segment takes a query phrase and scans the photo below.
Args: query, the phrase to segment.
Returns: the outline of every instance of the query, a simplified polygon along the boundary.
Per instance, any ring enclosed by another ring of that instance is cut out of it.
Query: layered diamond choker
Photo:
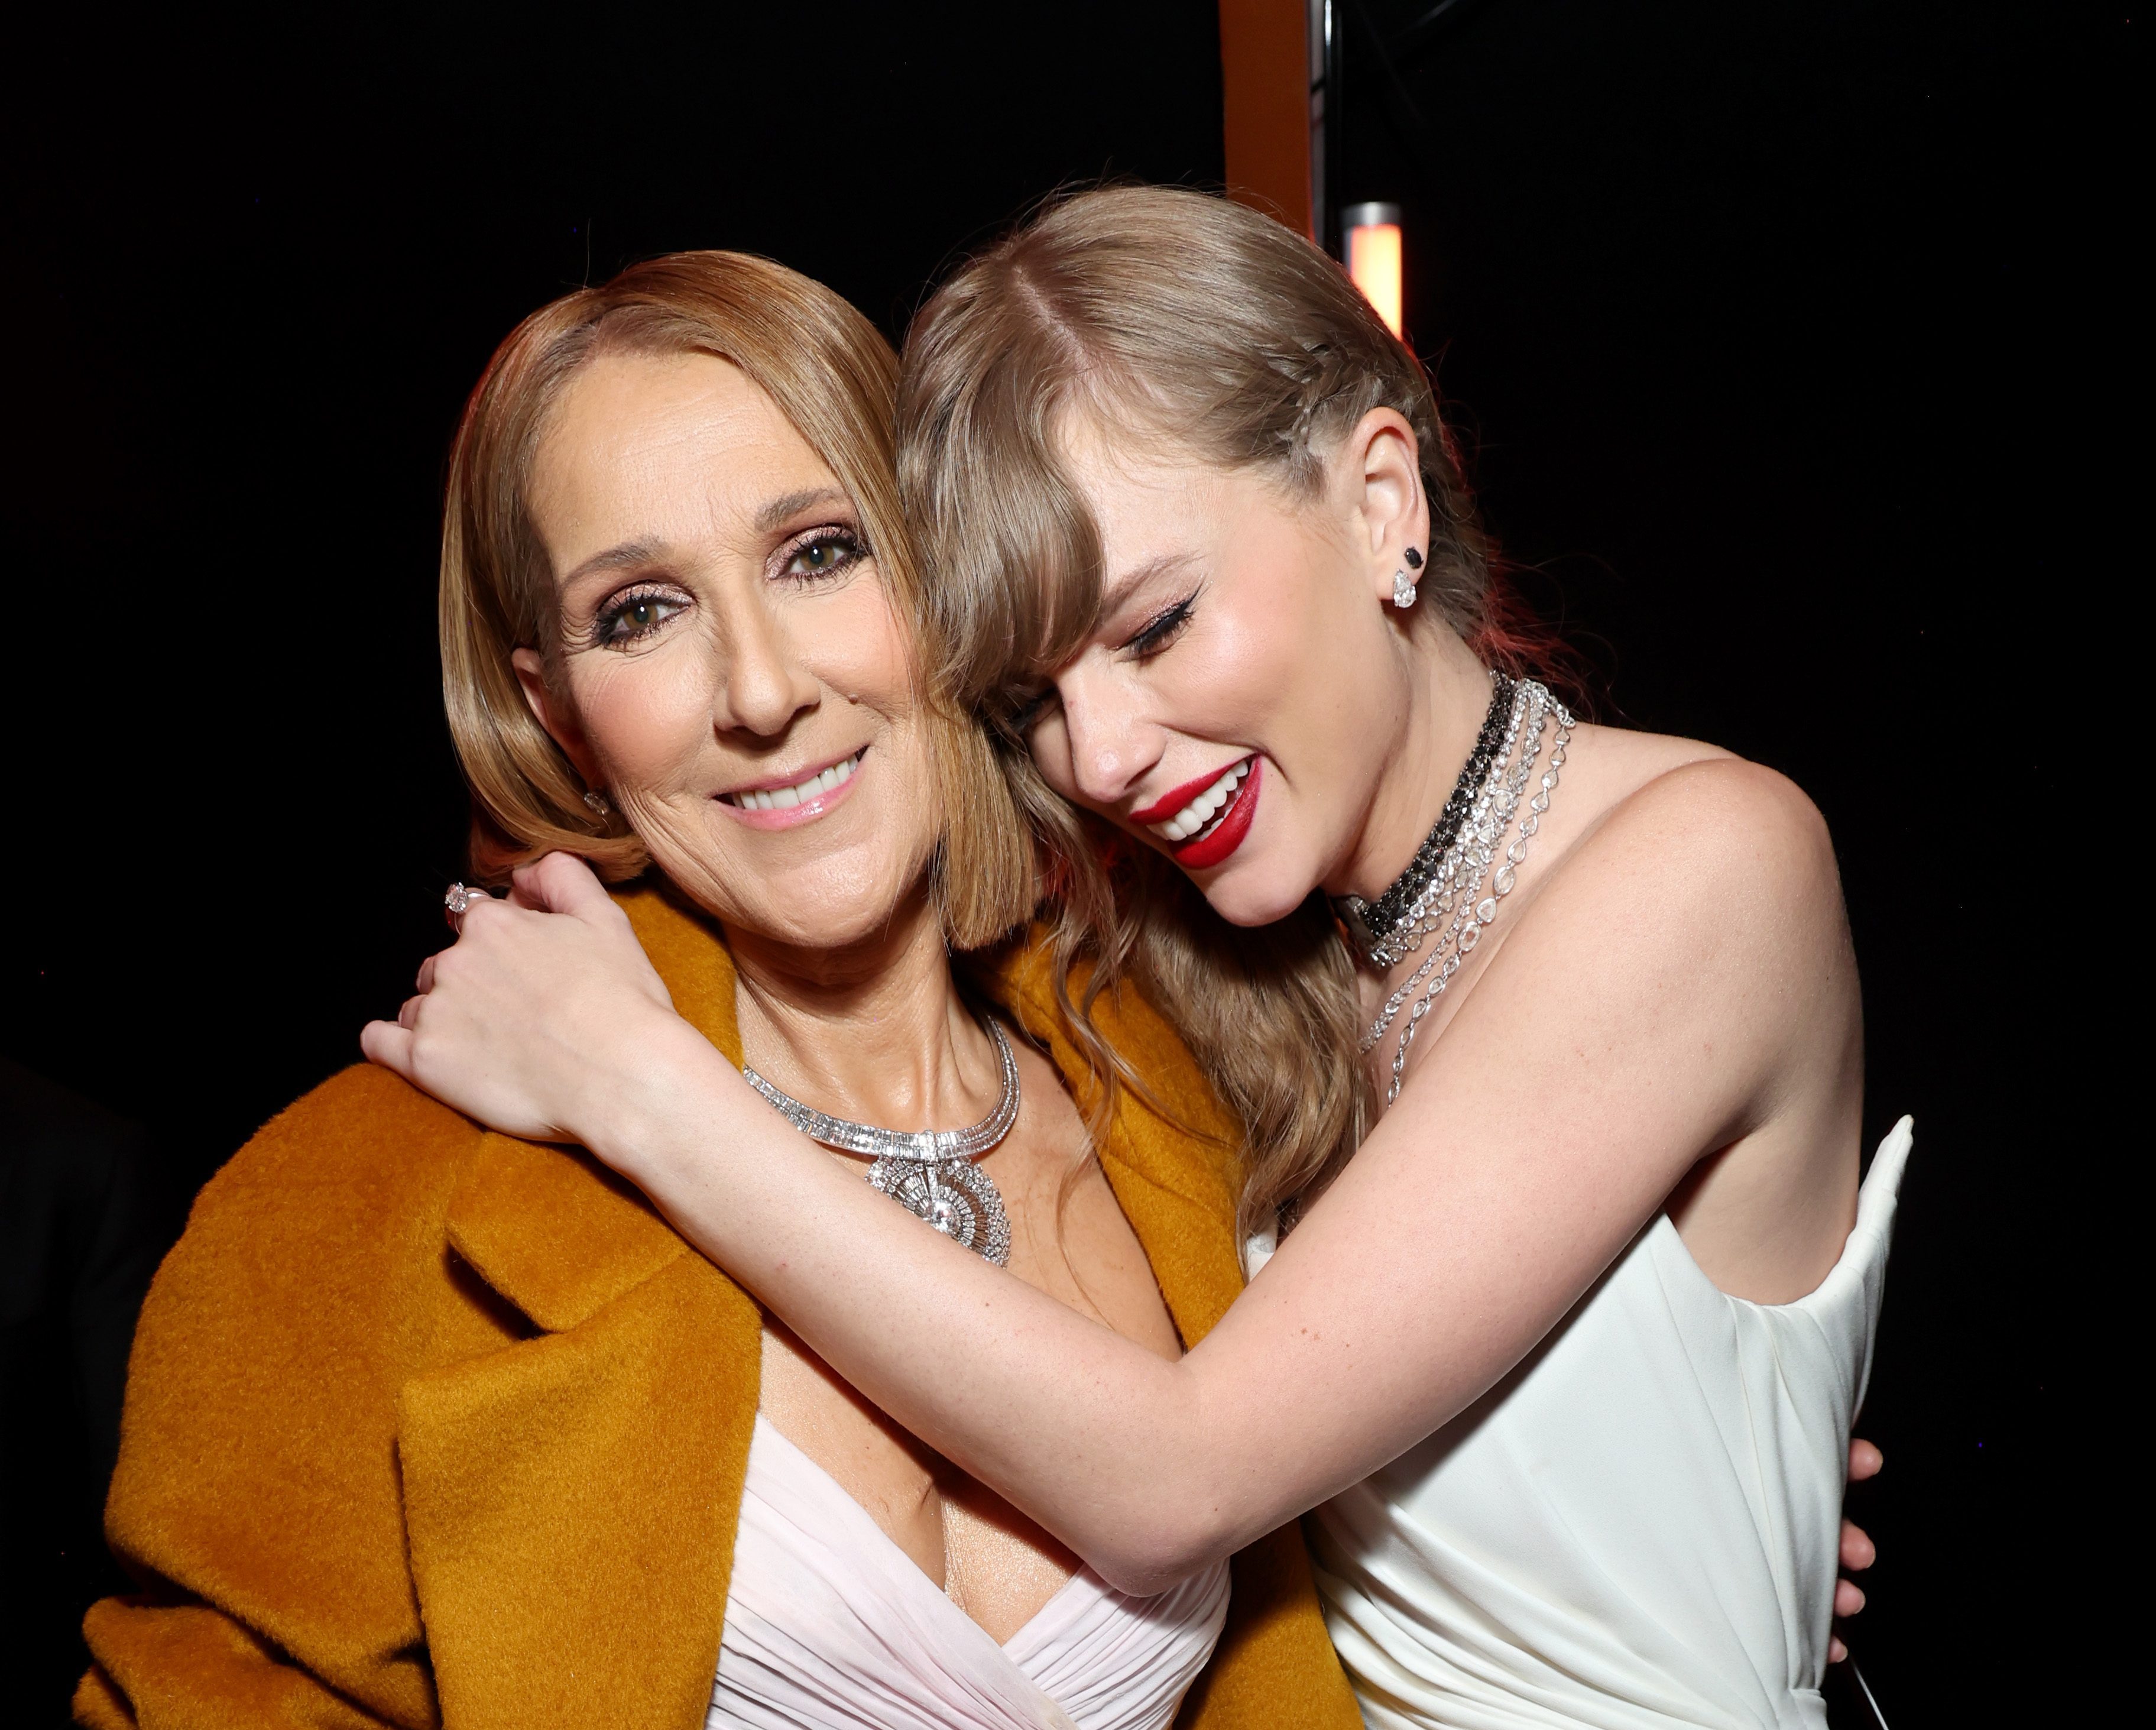
[[[1502,674],[1492,674],[1492,698],[1473,748],[1434,826],[1404,870],[1374,903],[1351,895],[1335,901],[1335,908],[1355,947],[1369,964],[1383,970],[1410,953],[1418,944],[1411,941],[1403,948],[1396,942],[1421,911],[1426,891],[1435,882],[1475,800],[1491,773],[1512,706],[1517,682]]]
[[[1492,701],[1473,751],[1433,829],[1407,870],[1373,904],[1350,896],[1334,903],[1353,943],[1368,964],[1384,971],[1404,961],[1435,936],[1437,942],[1410,977],[1392,993],[1358,1045],[1363,1054],[1373,1049],[1412,998],[1413,1004],[1394,1053],[1386,1103],[1397,1100],[1408,1055],[1419,1026],[1514,886],[1515,876],[1558,782],[1574,721],[1568,711],[1539,683],[1492,674]],[[1522,803],[1541,753],[1543,729],[1554,721],[1548,758],[1536,792]],[[1519,823],[1515,839],[1498,851],[1517,813]]]
[[[742,1071],[751,1086],[800,1132],[826,1147],[874,1158],[867,1181],[938,1231],[1000,1268],[1008,1264],[1010,1240],[1009,1221],[998,1191],[988,1176],[972,1163],[999,1145],[1016,1121],[1020,1104],[1020,1082],[1014,1055],[998,1024],[986,1023],[999,1057],[1003,1096],[992,1114],[968,1129],[947,1131],[902,1132],[855,1122],[815,1111],[775,1086],[750,1066]]]

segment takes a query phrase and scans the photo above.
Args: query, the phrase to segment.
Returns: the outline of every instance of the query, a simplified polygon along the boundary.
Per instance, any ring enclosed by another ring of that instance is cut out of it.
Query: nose
[[[799,714],[815,706],[820,700],[820,684],[801,663],[783,625],[764,608],[750,603],[732,610],[726,621],[721,673],[716,697],[714,722],[719,732],[740,732],[767,738],[782,734]]]
[[[1056,681],[1068,740],[1071,772],[1078,798],[1105,810],[1118,806],[1158,762],[1165,741],[1162,730],[1139,714],[1127,691],[1121,690],[1106,669],[1073,669]]]

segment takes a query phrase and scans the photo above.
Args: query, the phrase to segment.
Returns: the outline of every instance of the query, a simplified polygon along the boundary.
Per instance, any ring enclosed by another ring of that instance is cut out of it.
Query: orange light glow
[[[1348,233],[1348,269],[1351,277],[1395,336],[1402,332],[1402,241],[1400,227],[1395,223],[1352,227]]]

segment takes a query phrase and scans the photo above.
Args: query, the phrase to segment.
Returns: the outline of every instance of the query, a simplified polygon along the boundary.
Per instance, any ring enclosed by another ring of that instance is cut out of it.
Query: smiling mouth
[[[839,762],[782,786],[720,794],[721,802],[744,810],[765,811],[788,809],[832,791],[849,781],[859,767],[865,746]]]
[[[1201,838],[1219,827],[1234,805],[1235,796],[1252,768],[1255,757],[1245,757],[1226,769],[1202,792],[1167,820],[1145,825],[1155,834],[1175,845]]]

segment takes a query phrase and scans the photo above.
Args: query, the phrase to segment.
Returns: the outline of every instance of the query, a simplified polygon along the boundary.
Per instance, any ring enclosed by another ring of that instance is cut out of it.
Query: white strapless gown
[[[1841,1257],[1815,1291],[1794,1303],[1766,1306],[1726,1296],[1699,1271],[1667,1215],[1660,1215],[1533,1355],[1461,1417],[1307,1518],[1329,1627],[1372,1730],[1820,1730],[1849,1434],[1868,1378],[1898,1184],[1912,1140],[1906,1117],[1879,1149]]]
[[[952,1604],[839,1485],[758,1414],[750,1449],[717,1675],[706,1730],[1165,1730],[1211,1652],[1224,1624],[1229,1591],[1227,1564],[1216,1563],[1155,1598],[1117,1594],[1089,1569],[1079,1572],[1013,1639],[1001,1645]]]

